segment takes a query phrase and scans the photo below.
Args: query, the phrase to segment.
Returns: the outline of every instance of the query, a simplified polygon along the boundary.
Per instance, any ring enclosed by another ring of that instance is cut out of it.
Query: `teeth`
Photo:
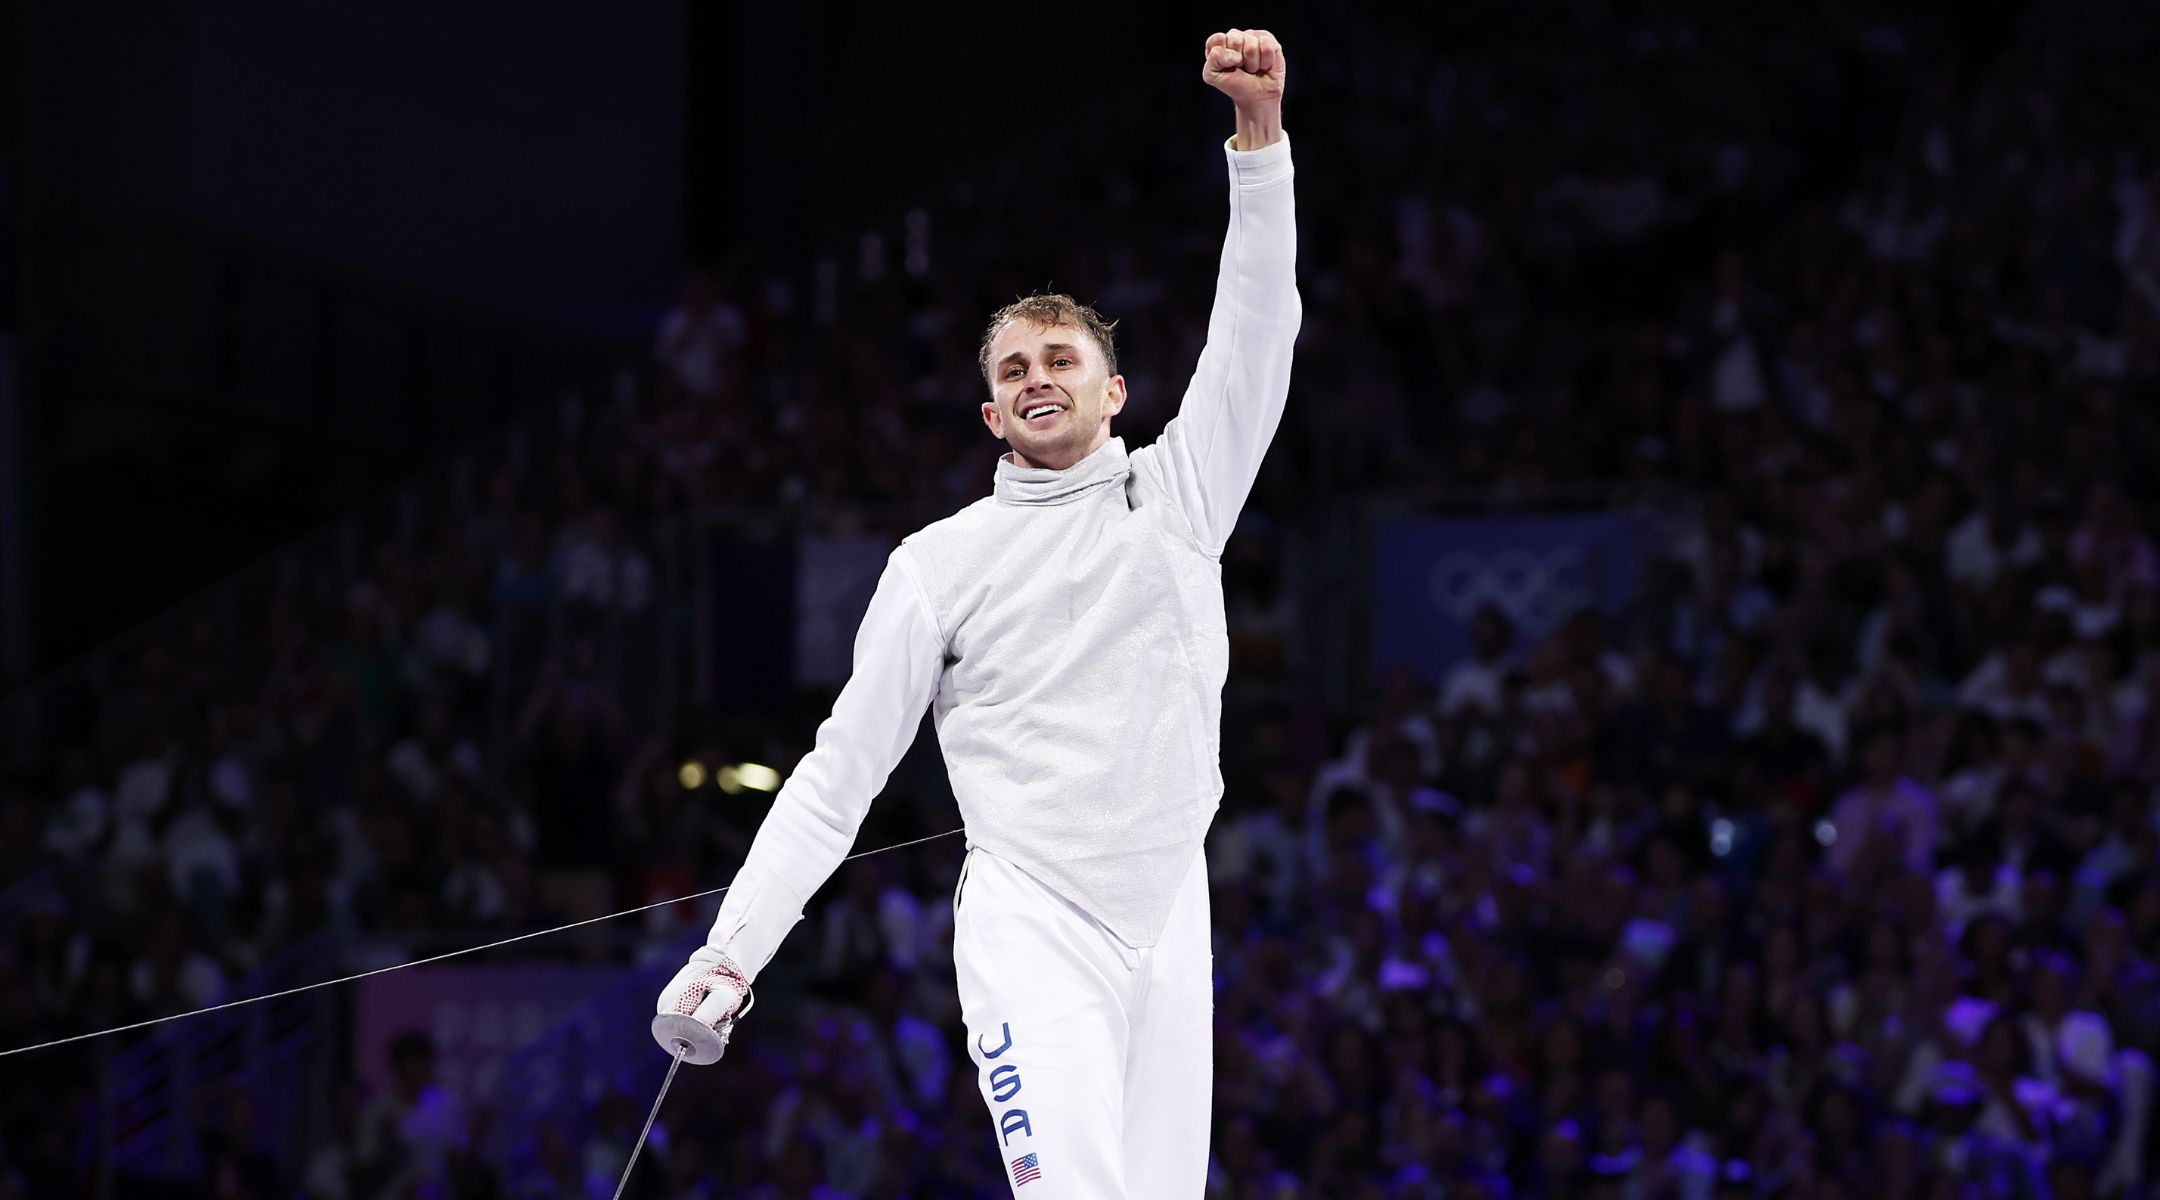
[[[1059,411],[1056,405],[1044,405],[1029,410],[1024,414],[1026,418],[1031,420],[1045,413]]]

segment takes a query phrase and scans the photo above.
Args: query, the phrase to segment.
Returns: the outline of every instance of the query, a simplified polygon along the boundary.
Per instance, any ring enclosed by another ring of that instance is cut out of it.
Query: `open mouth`
[[[1065,411],[1063,406],[1048,402],[1044,402],[1022,408],[1022,419],[1031,425],[1046,425],[1054,421]]]

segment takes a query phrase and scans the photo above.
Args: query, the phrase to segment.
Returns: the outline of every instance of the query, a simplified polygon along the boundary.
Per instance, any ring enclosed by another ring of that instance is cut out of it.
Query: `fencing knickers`
[[[996,1131],[996,1146],[1017,1200],[1198,1200],[1204,1190],[1209,1154],[1212,1093],[1212,953],[1205,855],[1196,850],[1159,943],[1141,950],[1128,945],[1080,908],[993,853],[972,848],[956,893],[955,955],[959,997],[978,1083]]]

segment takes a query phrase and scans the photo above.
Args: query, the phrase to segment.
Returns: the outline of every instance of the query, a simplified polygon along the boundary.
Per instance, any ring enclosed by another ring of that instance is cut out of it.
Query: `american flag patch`
[[[1013,1160],[1011,1164],[1015,1187],[1024,1185],[1040,1177],[1041,1173],[1038,1163],[1039,1154],[1031,1153]]]

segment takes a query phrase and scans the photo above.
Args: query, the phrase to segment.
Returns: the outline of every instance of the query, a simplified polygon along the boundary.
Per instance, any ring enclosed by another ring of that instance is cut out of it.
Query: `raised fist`
[[[1233,29],[1210,36],[1206,42],[1202,80],[1227,95],[1242,113],[1272,108],[1279,110],[1286,80],[1286,58],[1279,40],[1269,31]]]

